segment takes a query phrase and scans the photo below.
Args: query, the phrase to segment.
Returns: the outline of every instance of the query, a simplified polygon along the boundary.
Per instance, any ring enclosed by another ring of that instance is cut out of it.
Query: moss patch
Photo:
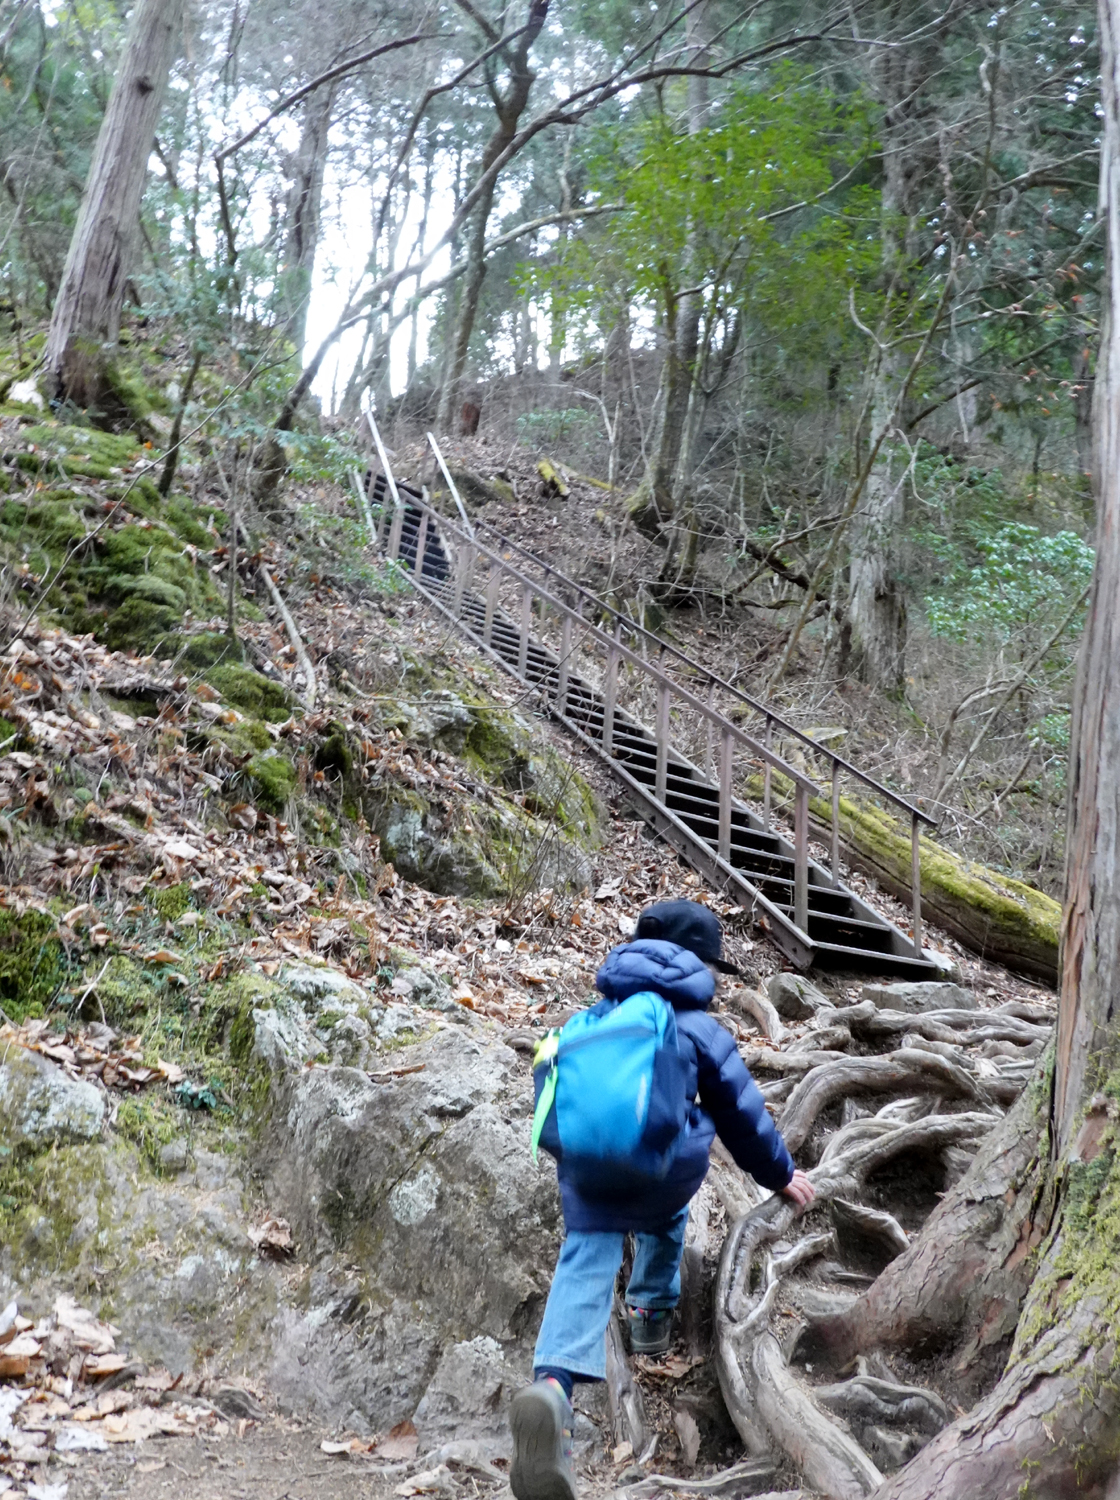
[[[0,1006],[13,1021],[18,1022],[30,1017],[40,1017],[52,1001],[62,982],[64,970],[62,946],[51,918],[43,913],[31,911],[19,916],[11,910],[0,910]]]
[[[278,814],[283,812],[297,785],[297,776],[293,763],[281,754],[261,754],[253,756],[245,769],[253,784],[255,800],[268,811]]]
[[[240,642],[223,633],[213,632],[202,632],[189,637],[179,653],[179,661],[182,666],[204,672],[224,664],[240,664],[245,656]]]
[[[152,1171],[159,1173],[162,1169],[160,1155],[161,1149],[182,1134],[182,1111],[163,1094],[150,1093],[136,1098],[126,1098],[118,1104],[115,1128],[127,1140],[138,1148],[141,1158]]]
[[[109,1024],[119,1027],[136,1026],[137,1018],[144,1015],[158,1001],[160,994],[160,981],[154,973],[124,955],[115,955],[97,984],[97,995]]]
[[[285,688],[265,677],[251,668],[230,663],[214,667],[206,673],[206,679],[222,696],[227,702],[256,718],[272,722],[281,722],[290,717],[293,700]]]
[[[191,888],[189,882],[182,882],[176,885],[157,890],[153,897],[153,904],[161,920],[174,922],[184,915],[191,905]]]

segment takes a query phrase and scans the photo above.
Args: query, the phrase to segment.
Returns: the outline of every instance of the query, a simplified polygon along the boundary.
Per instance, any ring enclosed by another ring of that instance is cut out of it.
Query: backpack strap
[[[543,1083],[535,1108],[531,1140],[531,1154],[535,1164],[538,1160],[539,1141],[545,1122],[554,1102],[557,1085],[557,1057],[561,1030],[554,1028],[548,1031],[536,1045],[534,1052],[533,1069],[547,1065],[549,1071]]]

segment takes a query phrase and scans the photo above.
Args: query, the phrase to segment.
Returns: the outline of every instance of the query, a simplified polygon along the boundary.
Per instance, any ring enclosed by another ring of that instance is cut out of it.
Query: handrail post
[[[416,542],[416,550],[413,568],[415,578],[418,583],[422,583],[422,572],[426,549],[426,544],[429,525],[429,513],[425,510],[422,514]]]
[[[705,774],[709,782],[714,781],[714,754],[715,722],[711,712],[714,708],[714,699],[715,683],[713,678],[709,683],[707,699],[707,705],[710,712],[706,722]]]
[[[915,956],[921,958],[923,953],[922,944],[921,877],[919,831],[920,825],[917,811],[912,813],[911,826],[912,880],[912,921]]]
[[[656,739],[656,761],[655,794],[658,801],[664,804],[666,795],[669,725],[670,692],[669,685],[662,680],[658,685],[658,693]]]
[[[497,605],[500,582],[500,570],[498,565],[492,557],[489,562],[483,633],[484,644],[488,647],[492,647],[493,623]]]
[[[382,468],[393,503],[393,517],[390,527],[387,557],[391,562],[398,559],[404,515],[404,508],[380,433],[372,411],[367,409],[366,414]],[[378,534],[380,538],[381,528],[379,523]]]
[[[770,760],[766,759],[764,767],[764,811],[763,815],[764,831],[769,834],[771,827],[772,769]],[[767,714],[765,726],[764,744],[767,751],[771,751],[773,719]]]
[[[387,553],[388,560],[396,561],[399,557],[401,537],[405,512],[405,508],[398,498],[395,504],[392,521],[390,526]]]
[[[569,677],[569,664],[572,648],[572,615],[565,611],[562,624],[560,656],[558,667],[558,678],[556,704],[556,712],[562,716],[566,715]]]
[[[529,636],[531,620],[532,594],[531,588],[527,584],[522,587],[520,625],[520,635],[518,653],[518,675],[525,680],[527,673]]]
[[[796,926],[808,936],[808,881],[809,803],[808,788],[804,782],[799,780],[796,787],[795,812],[794,922]]]
[[[613,755],[614,725],[618,685],[619,655],[616,644],[608,648],[606,675],[604,686],[604,715],[602,739],[604,752],[608,757]],[[619,639],[620,625],[616,623],[615,642]]]
[[[718,855],[724,861],[730,864],[731,854],[731,827],[734,741],[731,731],[726,728],[722,731],[721,744],[718,827]]]
[[[840,887],[839,842],[839,763],[834,756],[832,764],[831,801],[831,842],[830,859],[833,887]]]
[[[453,607],[453,612],[456,617],[460,616],[464,593],[468,592],[473,582],[474,569],[477,556],[477,549],[471,542],[460,543],[457,549],[457,558],[458,562]]]

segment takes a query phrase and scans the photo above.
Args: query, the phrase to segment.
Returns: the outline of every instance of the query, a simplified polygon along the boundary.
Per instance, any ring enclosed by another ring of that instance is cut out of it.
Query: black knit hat
[[[715,915],[705,905],[685,900],[654,904],[639,916],[634,935],[635,940],[650,939],[671,942],[694,953],[698,958],[725,973],[737,975],[739,970],[721,958],[722,944],[721,926]]]

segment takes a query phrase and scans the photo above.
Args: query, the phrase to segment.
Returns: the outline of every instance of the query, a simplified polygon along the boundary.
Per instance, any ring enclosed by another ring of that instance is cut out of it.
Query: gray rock
[[[287,962],[280,971],[279,982],[293,997],[302,1002],[308,1014],[314,1015],[325,1009],[334,1011],[355,1009],[369,1000],[366,992],[343,975],[330,968]]]
[[[503,1346],[503,1357],[528,1370],[531,1340],[547,1291],[559,1236],[558,1201],[552,1167],[534,1168],[529,1161],[531,1086],[523,1062],[480,1023],[466,1032],[437,1024],[434,1033],[396,1047],[393,1065],[423,1070],[375,1080],[351,1067],[298,1065],[297,1056],[274,1072],[270,1128],[261,1138],[265,1194],[271,1211],[289,1219],[301,1256],[314,1265],[345,1264],[360,1278],[361,1290],[346,1295],[312,1284],[309,1313],[288,1315],[274,1337],[275,1358],[269,1377],[287,1401],[337,1421],[359,1411],[372,1431],[412,1415],[431,1382],[442,1351],[462,1342],[463,1329]],[[423,1013],[391,1005],[407,1032],[421,1031]],[[362,1308],[360,1316],[325,1310],[333,1295]],[[441,1406],[430,1441],[453,1431]],[[473,1415],[460,1435],[478,1436]]]
[[[830,1006],[828,999],[809,981],[801,976],[783,972],[772,976],[767,984],[768,997],[781,1018],[788,1021],[800,1021],[810,1019],[820,1008]]]
[[[390,987],[390,993],[400,996],[411,1004],[430,1010],[438,1011],[449,1019],[460,1024],[469,1024],[471,1012],[452,998],[451,990],[447,983],[439,977],[418,966],[404,969],[396,975]]]
[[[176,1174],[186,1170],[189,1160],[189,1153],[186,1141],[179,1138],[168,1143],[161,1148],[159,1155],[160,1165],[163,1171],[169,1174]]]
[[[978,1004],[974,993],[953,983],[932,981],[904,982],[884,985],[864,984],[862,992],[863,999],[870,1000],[880,1009],[891,1009],[914,1014],[944,1009],[978,1009]]]
[[[406,1005],[388,1005],[377,1021],[376,1029],[377,1039],[382,1042],[396,1042],[402,1038],[415,1039],[428,1027],[426,1021],[418,1016]]]
[[[514,1391],[530,1377],[529,1367],[514,1368],[507,1361],[501,1345],[492,1338],[483,1336],[451,1345],[444,1352],[413,1417],[423,1452],[462,1436],[487,1441],[488,1457],[509,1453],[508,1406]]]
[[[0,1067],[0,1136],[7,1144],[40,1147],[57,1141],[94,1139],[100,1134],[106,1111],[104,1092],[91,1083],[72,1079],[55,1064],[35,1053],[21,1049],[9,1049]]]

